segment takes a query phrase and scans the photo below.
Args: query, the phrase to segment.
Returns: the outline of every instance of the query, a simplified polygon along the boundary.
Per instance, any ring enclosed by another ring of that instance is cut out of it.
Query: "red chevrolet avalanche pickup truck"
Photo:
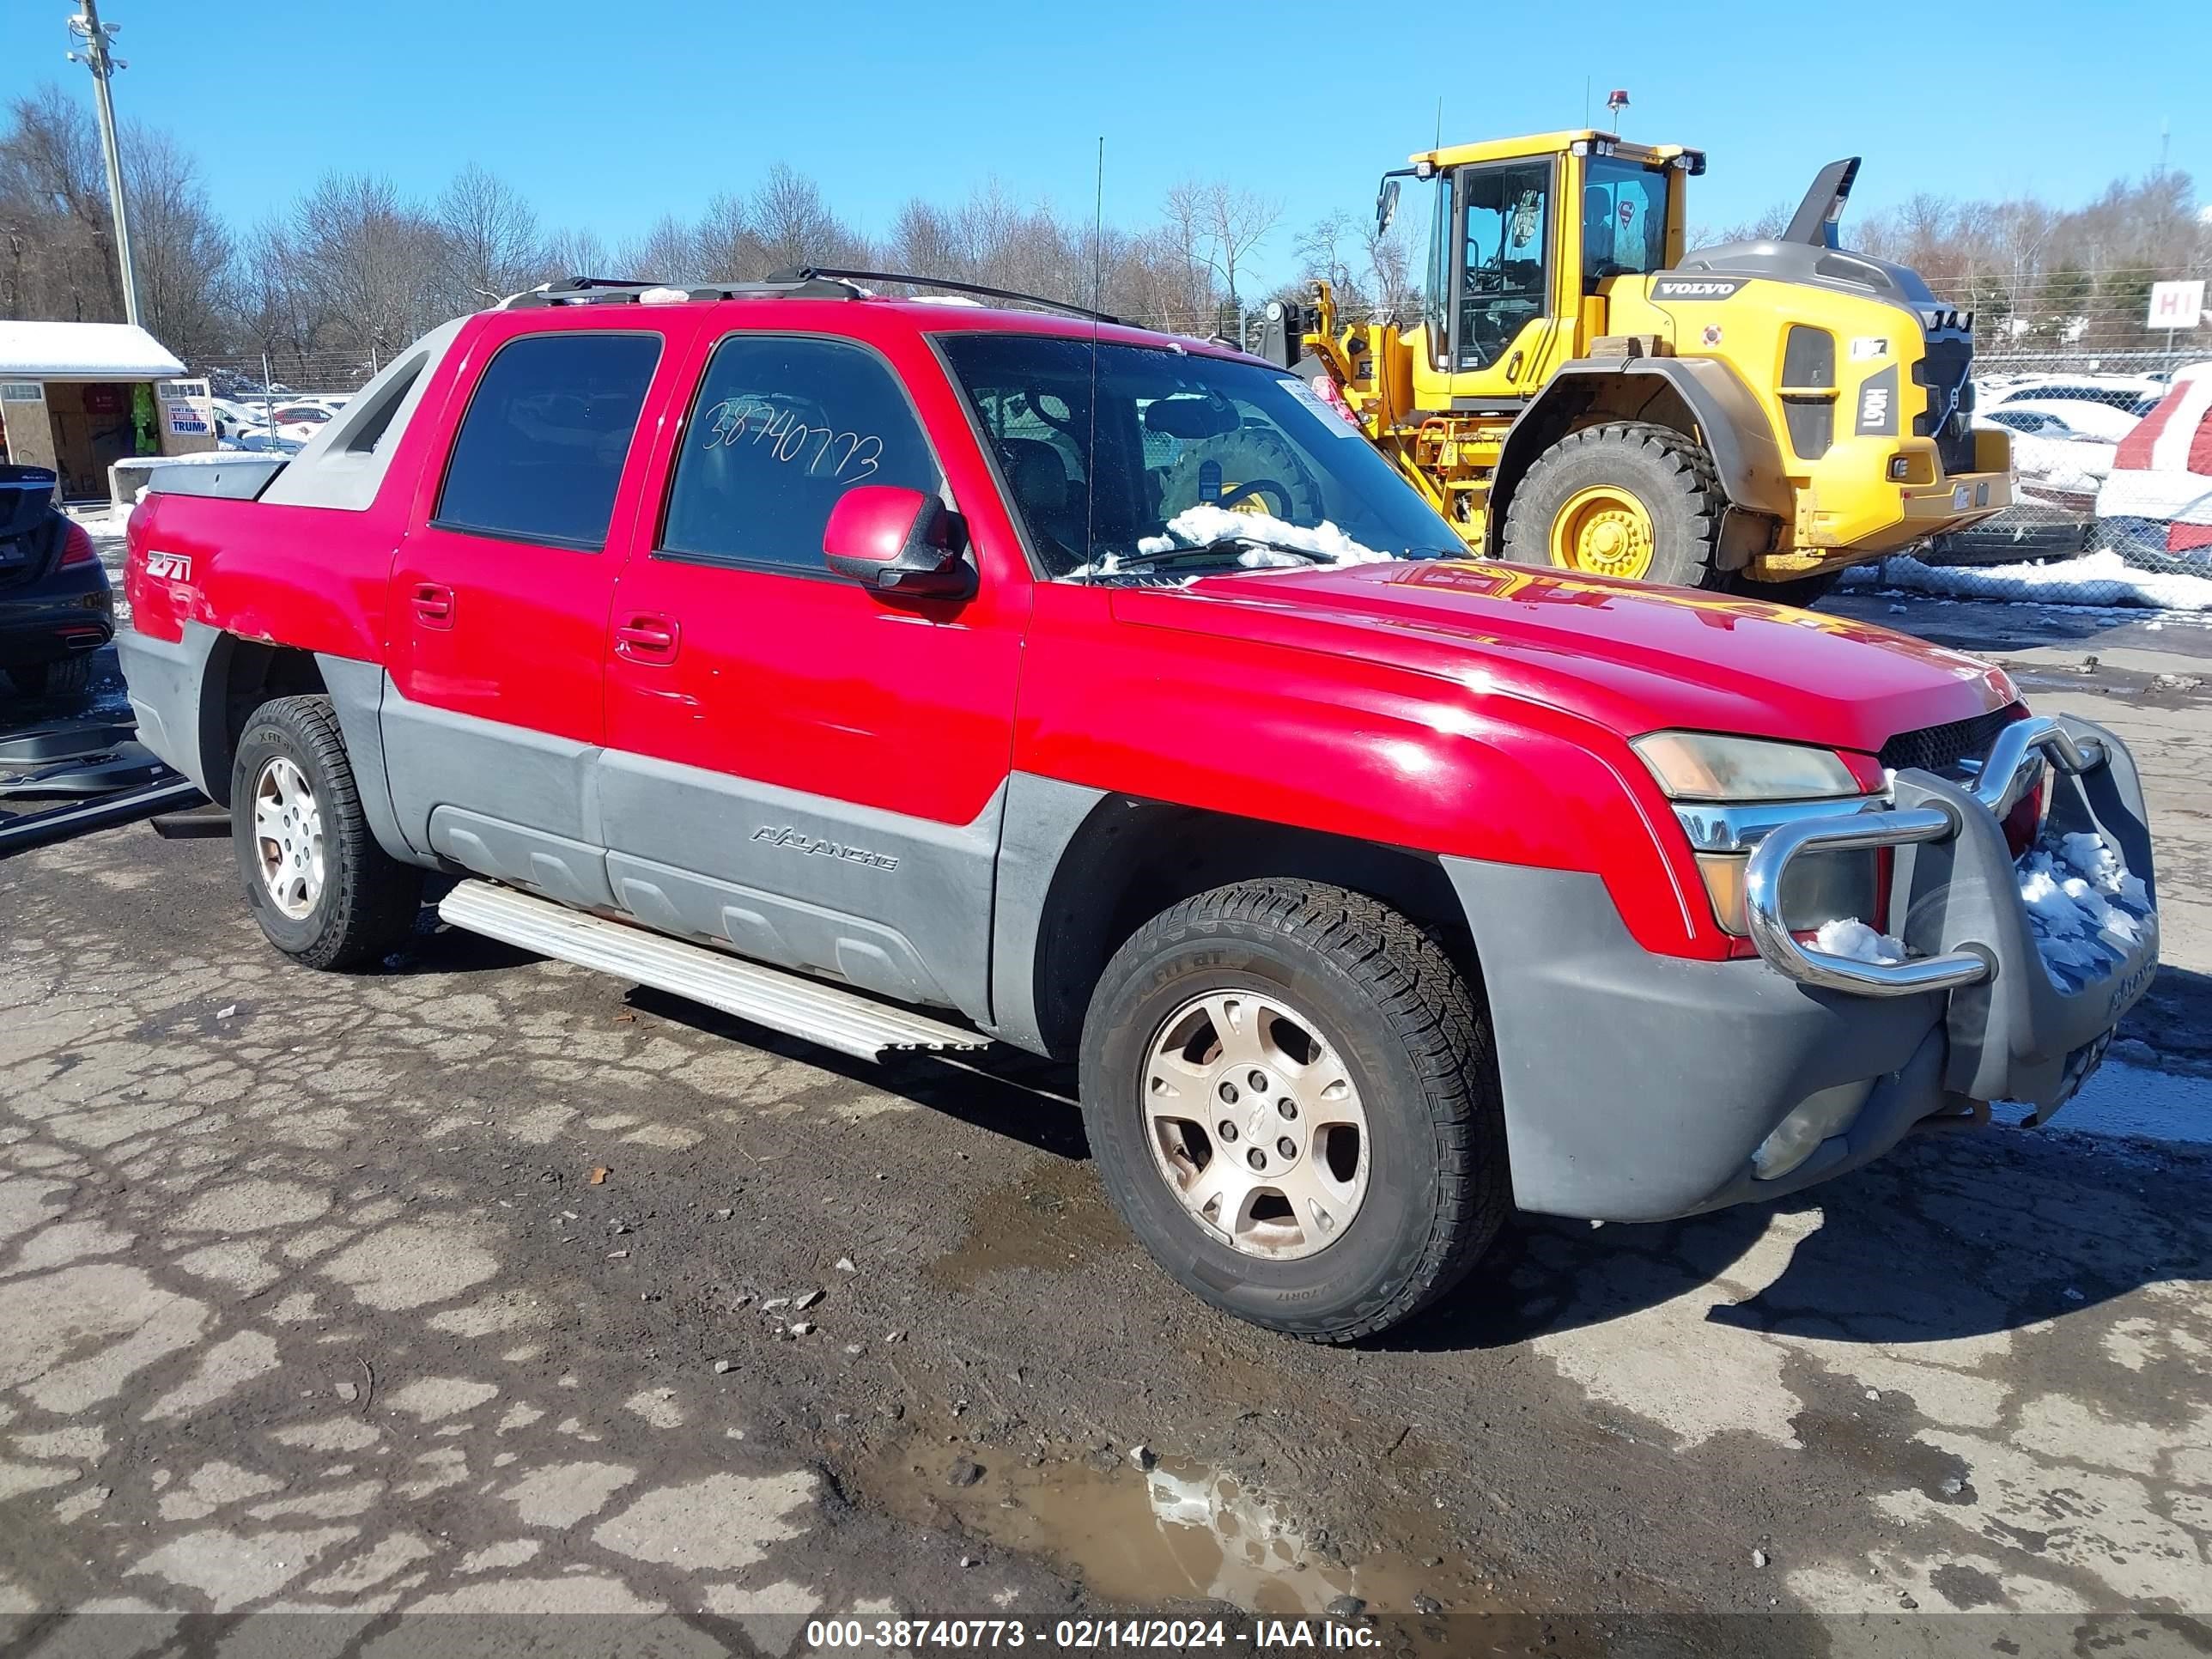
[[[1510,1209],[1643,1221],[1786,1194],[1867,1162],[1925,1121],[1976,1118],[2000,1097],[2057,1109],[2154,970],[2157,926],[2142,793],[2124,747],[2084,721],[2030,716],[2002,671],[1878,628],[1762,604],[1473,562],[1417,492],[1296,377],[1235,350],[1081,318],[894,299],[801,272],[781,282],[702,291],[563,284],[443,326],[401,355],[294,458],[173,471],[132,518],[123,659],[143,740],[229,808],[247,902],[278,949],[325,969],[375,965],[408,936],[432,871],[446,921],[681,994],[856,1054],[1001,1042],[1075,1060],[1101,1181],[1158,1263],[1198,1296],[1265,1326],[1324,1340],[1379,1332],[1447,1292],[1480,1257]]]

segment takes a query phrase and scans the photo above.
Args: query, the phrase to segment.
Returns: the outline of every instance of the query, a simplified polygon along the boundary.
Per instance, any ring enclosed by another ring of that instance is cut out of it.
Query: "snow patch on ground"
[[[1881,933],[1862,921],[1855,918],[1830,921],[1822,924],[1815,934],[1814,945],[1820,951],[1871,965],[1893,965],[1906,960],[1906,948],[1899,939]]]
[[[1297,526],[1269,515],[1231,511],[1212,503],[1200,503],[1180,513],[1165,525],[1166,535],[1144,538],[1138,544],[1138,555],[1165,554],[1181,546],[1200,546],[1221,540],[1242,538],[1273,545],[1247,548],[1239,561],[1248,568],[1262,568],[1306,563],[1274,550],[1285,549],[1314,554],[1338,564],[1388,562],[1398,556],[1359,544],[1329,520],[1312,528]]]
[[[2047,976],[2062,991],[2071,992],[2104,974],[2136,945],[2150,900],[2142,881],[2126,872],[2116,848],[2094,831],[2047,837],[2015,863],[2020,891]]]
[[[2147,572],[2129,565],[2118,552],[2106,549],[2073,559],[2046,564],[2023,563],[1976,567],[1930,566],[1906,555],[1846,569],[1841,580],[1844,586],[1888,587],[1953,597],[2096,606],[2140,607],[2190,612],[2212,612],[2212,579]]]

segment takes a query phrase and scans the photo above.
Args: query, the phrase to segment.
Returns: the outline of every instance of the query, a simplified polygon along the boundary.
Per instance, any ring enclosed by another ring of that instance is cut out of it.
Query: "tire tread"
[[[1438,1200],[1413,1271],[1346,1319],[1270,1321],[1274,1328],[1311,1342],[1345,1343],[1378,1334],[1437,1301],[1462,1281],[1504,1224],[1511,1208],[1504,1128],[1488,1024],[1465,980],[1440,944],[1401,912],[1370,896],[1313,880],[1282,878],[1247,881],[1198,895],[1161,911],[1123,944],[1100,983],[1163,950],[1221,936],[1223,929],[1252,928],[1297,938],[1367,988],[1376,1010],[1401,1044],[1421,1084],[1438,1182]]]
[[[377,965],[410,938],[421,903],[421,872],[391,857],[376,841],[369,827],[330,697],[304,693],[264,702],[248,720],[243,738],[261,724],[275,725],[310,759],[325,819],[326,879],[333,884],[333,903],[325,924],[307,948],[285,952],[311,968],[349,972]],[[234,811],[250,809],[251,780],[244,778],[242,764],[234,781]]]
[[[1688,571],[1666,574],[1656,567],[1649,580],[1690,586],[1714,586],[1724,579],[1717,563],[1722,517],[1729,504],[1711,453],[1695,439],[1672,428],[1649,422],[1616,421],[1581,428],[1567,434],[1538,456],[1521,479],[1508,506],[1500,545],[1501,556],[1509,562],[1549,566],[1549,522],[1535,523],[1536,509],[1523,506],[1531,500],[1530,484],[1560,469],[1572,469],[1587,456],[1619,447],[1632,447],[1660,465],[1688,521],[1695,550]]]

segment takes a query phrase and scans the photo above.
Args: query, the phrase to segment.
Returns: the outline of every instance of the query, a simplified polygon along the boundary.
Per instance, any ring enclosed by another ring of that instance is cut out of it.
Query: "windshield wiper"
[[[1197,544],[1171,549],[1162,552],[1133,554],[1121,561],[1121,569],[1181,566],[1216,561],[1226,555],[1239,553],[1249,548],[1280,553],[1315,564],[1335,562],[1328,555],[1272,542],[1260,536],[1241,534],[1218,538]]]

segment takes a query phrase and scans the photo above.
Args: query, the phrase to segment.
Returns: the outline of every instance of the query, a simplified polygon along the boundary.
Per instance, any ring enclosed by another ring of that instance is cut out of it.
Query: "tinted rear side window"
[[[861,484],[898,485],[935,495],[942,480],[933,453],[898,382],[881,360],[862,347],[821,338],[738,334],[719,345],[703,378],[672,483],[660,546],[664,554],[698,561],[824,574],[822,539],[830,510],[846,490]]]
[[[617,488],[662,344],[654,332],[563,333],[530,336],[510,342],[497,353],[480,379],[454,443],[434,520],[442,528],[595,550],[605,544]]]

